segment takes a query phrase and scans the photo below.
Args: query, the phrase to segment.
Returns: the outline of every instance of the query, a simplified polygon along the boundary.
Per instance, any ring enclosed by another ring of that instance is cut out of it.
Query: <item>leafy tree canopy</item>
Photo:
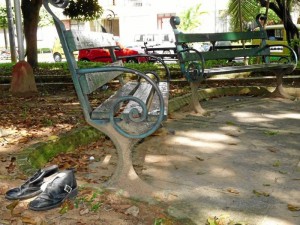
[[[45,8],[42,7],[39,14],[39,21],[38,26],[47,26],[54,23],[51,15],[47,12]]]
[[[261,6],[258,2],[257,0],[230,0],[228,4],[228,13],[231,17],[230,23],[231,27],[231,30],[236,31],[240,31],[240,24],[239,17],[240,19],[239,10],[239,4],[241,4],[240,7],[241,11],[242,27],[244,30],[249,28],[248,24],[253,22],[255,21],[255,17],[260,13],[265,13],[266,9],[262,7]],[[270,10],[268,12],[268,23],[275,24],[279,23],[280,22],[280,18],[278,17],[274,11]]]
[[[193,6],[182,12],[180,16],[181,20],[181,22],[179,28],[184,31],[191,31],[198,27],[201,23],[200,20],[201,22],[200,18],[202,14],[207,13],[202,11],[201,10],[201,4],[196,4],[198,5]]]
[[[103,8],[99,5],[97,0],[70,0],[68,7],[64,10],[63,14],[73,19],[81,21],[89,21],[97,19],[101,16],[103,12]]]
[[[7,11],[5,6],[0,5],[0,27],[2,28],[6,28],[8,26],[7,15]]]

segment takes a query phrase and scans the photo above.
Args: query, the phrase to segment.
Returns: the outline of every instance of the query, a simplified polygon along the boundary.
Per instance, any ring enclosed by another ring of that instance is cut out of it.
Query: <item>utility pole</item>
[[[8,24],[9,38],[10,44],[11,60],[12,62],[16,62],[16,52],[15,37],[14,26],[12,12],[12,8],[10,0],[6,0],[6,4],[7,14]]]
[[[18,45],[19,61],[20,61],[24,60],[25,56],[24,49],[23,38],[22,25],[21,12],[20,1],[18,0],[14,0],[15,12],[16,21],[16,25],[17,37]]]

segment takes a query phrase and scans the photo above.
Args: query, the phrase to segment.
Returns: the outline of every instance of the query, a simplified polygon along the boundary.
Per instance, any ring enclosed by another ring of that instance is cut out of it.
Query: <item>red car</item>
[[[112,61],[110,55],[110,53],[108,49],[100,48],[96,48],[98,49],[87,49],[81,50],[79,51],[78,60],[83,61],[104,62],[111,63]],[[120,48],[114,50],[115,54],[117,58],[119,57],[126,56],[126,58],[122,59],[124,63],[125,62],[138,63],[147,62],[149,58],[145,57],[138,57],[135,55],[140,55],[140,53],[134,49],[124,48],[121,45]]]

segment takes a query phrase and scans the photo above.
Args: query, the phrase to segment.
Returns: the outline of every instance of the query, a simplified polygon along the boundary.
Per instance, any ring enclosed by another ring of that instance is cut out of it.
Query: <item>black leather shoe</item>
[[[41,193],[42,192],[41,187],[43,183],[44,183],[46,178],[58,172],[58,167],[57,165],[53,165],[39,170],[23,184],[19,187],[14,188],[7,191],[5,197],[10,200],[15,200],[19,199],[20,200],[30,198],[35,196]]]
[[[77,188],[77,184],[73,170],[66,170],[61,172],[56,175],[52,182],[49,183],[44,191],[35,199],[29,203],[29,209],[37,211],[42,211],[51,209],[60,206],[66,199],[75,198],[78,192]]]

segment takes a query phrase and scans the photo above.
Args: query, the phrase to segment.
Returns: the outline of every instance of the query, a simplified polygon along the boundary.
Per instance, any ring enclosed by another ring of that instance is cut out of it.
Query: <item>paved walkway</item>
[[[165,198],[172,206],[167,209],[172,214],[178,217],[189,217],[197,224],[204,225],[209,217],[226,218],[235,222],[243,222],[249,225],[300,225],[300,108],[300,101],[239,96],[218,98],[202,103],[203,107],[209,111],[210,115],[205,117],[190,114],[182,111],[175,114],[165,125],[169,133],[148,138],[138,146],[133,155],[133,162],[137,162],[136,170],[141,178],[153,186],[167,190],[164,194]]]

